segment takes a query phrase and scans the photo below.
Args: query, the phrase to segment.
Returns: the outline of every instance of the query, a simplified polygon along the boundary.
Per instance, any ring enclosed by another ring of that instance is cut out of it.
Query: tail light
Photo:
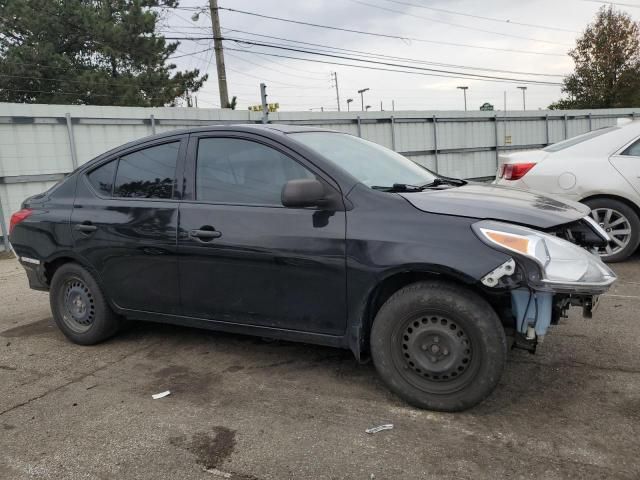
[[[537,164],[535,163],[505,163],[502,167],[501,177],[507,180],[517,180],[521,178],[530,170]]]
[[[14,227],[30,216],[34,210],[26,208],[14,213],[11,217],[10,222],[9,234],[13,233]]]

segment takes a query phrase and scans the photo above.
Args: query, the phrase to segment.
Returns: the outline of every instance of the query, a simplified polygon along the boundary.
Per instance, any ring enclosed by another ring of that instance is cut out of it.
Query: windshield
[[[346,134],[331,132],[301,132],[290,134],[294,139],[323,156],[346,171],[362,183],[370,187],[391,187],[395,184],[420,185],[432,183],[437,177],[436,175],[401,155],[391,150],[374,143]]]
[[[603,128],[586,133],[551,145],[543,149],[543,151],[551,152],[555,152],[560,151],[583,142],[597,137],[615,130],[619,129],[621,127],[613,127]]]

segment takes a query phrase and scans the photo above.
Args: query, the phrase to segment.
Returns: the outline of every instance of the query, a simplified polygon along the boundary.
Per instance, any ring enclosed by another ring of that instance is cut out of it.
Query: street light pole
[[[346,101],[348,110],[349,113],[350,110],[350,103],[354,101],[353,100],[352,98],[348,98]]]
[[[527,87],[525,86],[518,86],[517,88],[522,90],[523,106],[523,110],[526,110],[525,91],[526,93]]]
[[[365,109],[363,96],[364,92],[368,91],[370,89],[368,88],[363,88],[365,89],[358,90],[359,95],[360,93],[361,99],[361,108],[363,112]]]
[[[467,100],[466,91],[467,91],[469,87],[467,86],[458,86],[457,89],[459,89],[463,90],[464,100],[464,110],[467,111]]]

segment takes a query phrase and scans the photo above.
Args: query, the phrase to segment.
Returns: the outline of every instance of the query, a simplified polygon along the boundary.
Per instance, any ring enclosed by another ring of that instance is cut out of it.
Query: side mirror
[[[326,202],[325,195],[325,190],[323,184],[316,179],[295,179],[287,182],[282,189],[281,198],[282,204],[286,207],[310,207],[322,205]]]

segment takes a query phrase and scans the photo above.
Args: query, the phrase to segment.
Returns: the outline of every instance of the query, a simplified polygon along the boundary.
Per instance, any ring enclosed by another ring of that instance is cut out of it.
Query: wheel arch
[[[368,293],[362,312],[356,322],[355,328],[357,341],[351,343],[351,348],[358,359],[366,358],[369,353],[369,342],[371,329],[375,318],[380,308],[394,293],[411,284],[428,280],[436,280],[461,284],[486,298],[486,294],[478,287],[476,279],[464,273],[444,267],[415,265],[403,268],[391,270],[384,274]]]
[[[51,281],[56,271],[63,265],[70,263],[76,263],[89,271],[101,288],[102,288],[102,283],[100,277],[90,263],[86,261],[81,257],[80,257],[73,252],[66,251],[68,252],[61,252],[54,257],[52,257],[43,262],[44,275],[48,286],[51,286]]]
[[[623,203],[633,209],[636,214],[640,217],[640,205],[639,205],[625,197],[619,195],[606,193],[600,193],[598,194],[594,194],[583,198],[579,200],[581,203],[585,203],[590,200],[602,199],[606,199],[615,200]]]

